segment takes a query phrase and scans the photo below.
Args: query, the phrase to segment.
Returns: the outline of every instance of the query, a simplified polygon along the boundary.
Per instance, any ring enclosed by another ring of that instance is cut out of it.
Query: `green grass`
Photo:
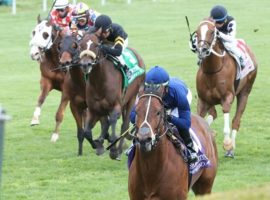
[[[49,95],[42,109],[41,124],[37,127],[29,127],[30,122],[39,93],[39,82],[40,74],[38,64],[30,59],[28,46],[31,31],[36,23],[36,16],[40,13],[44,18],[48,14],[41,11],[41,0],[26,1],[18,0],[17,15],[12,16],[10,7],[0,7],[1,40],[0,55],[0,103],[13,118],[5,126],[4,157],[3,164],[1,198],[9,200],[40,200],[51,199],[62,200],[86,199],[97,200],[112,199],[123,200],[128,199],[127,183],[128,175],[125,156],[120,162],[109,160],[108,153],[98,158],[87,142],[84,143],[84,153],[83,157],[77,157],[77,149],[76,126],[68,107],[61,128],[60,140],[55,144],[50,143],[50,138],[54,125],[54,116],[60,100],[60,94],[54,91]],[[270,29],[269,17],[270,9],[268,0],[252,1],[238,0],[221,1],[227,6],[230,13],[238,20],[238,37],[245,39],[255,53],[259,64],[258,75],[251,93],[246,110],[242,118],[240,132],[237,138],[236,160],[223,158],[222,141],[223,119],[220,107],[218,107],[218,118],[212,126],[217,133],[217,139],[219,154],[219,168],[212,193],[221,193],[226,191],[247,190],[254,187],[270,183],[270,157],[269,144],[270,140],[269,95],[270,82],[269,77],[270,70],[269,53],[270,39],[269,35]],[[196,64],[197,58],[188,48],[188,41],[189,35],[185,20],[185,15],[189,17],[191,27],[193,31],[202,19],[208,15],[211,7],[220,2],[212,0],[198,0],[192,1],[174,0],[162,0],[155,2],[148,0],[134,0],[131,5],[127,5],[125,0],[109,0],[103,8],[98,0],[94,1],[84,1],[100,12],[110,15],[114,21],[123,25],[128,33],[130,46],[135,47],[140,53],[144,59],[148,69],[154,65],[162,65],[174,76],[182,78],[189,86],[193,93],[192,111],[196,111],[196,99],[195,76],[198,68]],[[194,194],[190,193],[190,197],[192,200]],[[235,111],[235,103],[231,113]],[[259,28],[258,32],[252,31]],[[99,133],[97,128],[94,133]]]

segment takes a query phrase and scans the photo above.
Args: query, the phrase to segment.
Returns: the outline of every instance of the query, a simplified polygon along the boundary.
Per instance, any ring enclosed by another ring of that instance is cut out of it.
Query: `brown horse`
[[[78,151],[78,155],[82,155],[82,151],[83,141],[85,137],[89,141],[93,148],[95,148],[92,138],[84,134],[84,128],[85,112],[87,107],[86,102],[86,97],[85,92],[86,88],[86,84],[84,75],[78,63],[79,61],[79,45],[77,41],[74,37],[70,36],[65,36],[59,44],[60,68],[67,70],[67,77],[66,79],[67,83],[67,87],[64,87],[63,93],[67,94],[68,98],[70,101],[70,107],[73,115],[76,122],[77,128],[77,137],[79,145]],[[103,118],[102,125],[102,130],[107,133],[109,126],[108,121],[107,123],[107,118]]]
[[[41,21],[38,15],[38,24],[35,28],[32,33],[32,38],[30,42],[30,55],[32,59],[38,61],[40,66],[41,75],[40,84],[41,91],[33,116],[31,123],[31,126],[37,125],[41,122],[39,120],[41,113],[41,108],[47,96],[52,89],[56,89],[62,93],[62,99],[58,108],[55,118],[56,122],[55,129],[51,137],[51,142],[56,142],[59,137],[59,128],[62,121],[65,109],[68,103],[68,100],[62,92],[64,87],[66,74],[62,71],[58,70],[54,70],[59,64],[59,57],[57,49],[58,44],[61,39],[58,32],[55,31],[47,20]]]
[[[246,106],[248,97],[250,93],[257,74],[257,63],[254,55],[248,46],[243,43],[243,47],[251,59],[254,65],[254,70],[249,72],[246,76],[236,81],[237,73],[237,62],[224,47],[223,42],[219,39],[218,34],[214,21],[210,19],[206,19],[200,23],[197,29],[198,49],[198,55],[201,60],[200,68],[197,73],[196,83],[197,83],[198,102],[197,109],[198,114],[203,117],[208,113],[209,113],[207,120],[210,125],[217,115],[214,105],[221,104],[224,115],[224,136],[223,147],[227,151],[225,155],[229,157],[234,157],[235,142],[236,136],[240,126],[240,120]],[[231,139],[230,136],[230,127],[229,114],[235,95],[237,99],[237,106],[235,115],[232,121],[232,126]]]
[[[166,120],[166,112],[161,97],[151,93],[145,93],[140,96],[136,109],[137,116],[136,123],[138,130],[136,134],[138,142],[136,146],[135,155],[134,159],[131,164],[129,171],[128,187],[130,199],[135,200],[153,199],[157,200],[169,200],[167,199],[180,200],[187,199],[189,184],[195,194],[200,195],[210,193],[215,179],[217,168],[217,151],[214,138],[209,126],[202,118],[196,115],[191,115],[191,127],[197,134],[197,136],[201,142],[205,154],[211,162],[210,167],[201,169],[193,175],[189,183],[189,172],[187,163],[184,161],[183,157],[179,155],[173,144],[167,135],[168,131],[168,123]]]
[[[86,98],[89,114],[87,132],[88,134],[92,135],[92,129],[100,118],[109,116],[109,120],[112,131],[112,139],[116,138],[115,130],[117,121],[121,113],[123,121],[121,128],[121,134],[129,128],[129,115],[133,106],[139,89],[144,81],[145,73],[139,76],[125,89],[123,89],[123,78],[121,72],[117,69],[109,58],[100,51],[99,44],[99,38],[93,34],[87,34],[83,39],[81,46],[82,51],[80,55],[81,59],[80,62],[85,72],[89,74],[89,75],[86,87]],[[110,157],[113,159],[118,159],[122,152],[123,139],[121,140],[118,147],[114,146],[110,151]],[[138,61],[138,67],[145,68],[144,62],[140,56],[135,50],[131,49]],[[103,142],[95,139],[97,149],[103,149]]]

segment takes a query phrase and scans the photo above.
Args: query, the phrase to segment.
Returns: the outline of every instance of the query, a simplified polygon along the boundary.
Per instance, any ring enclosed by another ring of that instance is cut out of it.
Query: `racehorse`
[[[94,34],[86,34],[82,40],[81,45],[80,63],[82,66],[84,72],[88,74],[88,78],[86,88],[86,100],[88,108],[89,117],[86,126],[86,130],[87,134],[92,135],[92,129],[100,118],[103,117],[109,116],[109,121],[112,132],[112,139],[116,139],[115,130],[117,121],[121,113],[123,122],[121,128],[121,133],[125,132],[128,129],[130,120],[129,117],[130,113],[135,102],[136,96],[140,88],[143,84],[145,75],[145,72],[138,76],[129,84],[127,88],[123,88],[123,81],[124,79],[119,69],[116,69],[113,62],[108,55],[105,55],[100,49],[100,39]],[[123,139],[116,148],[115,144],[110,150],[110,157],[113,159],[119,159],[122,152]],[[140,55],[133,49],[129,48],[137,58],[137,59],[132,60],[138,62],[138,67],[145,69],[144,63]],[[95,140],[97,148],[103,149],[103,142],[99,140]]]
[[[221,104],[224,115],[224,137],[223,146],[226,151],[225,156],[234,157],[234,153],[236,136],[240,126],[240,120],[246,106],[248,97],[250,93],[257,74],[257,63],[254,55],[248,46],[244,42],[238,41],[238,45],[240,45],[242,50],[247,53],[247,55],[253,63],[255,69],[249,71],[246,76],[236,80],[237,74],[237,62],[224,47],[223,43],[219,37],[219,33],[215,26],[214,20],[206,19],[200,23],[196,31],[198,42],[197,46],[198,56],[201,60],[200,66],[197,73],[196,81],[198,97],[197,112],[200,116],[205,117],[207,113],[209,114],[207,120],[210,125],[217,116],[215,105]],[[236,113],[232,121],[232,126],[231,139],[230,136],[230,127],[229,114],[235,95],[237,99]],[[251,67],[245,66],[249,69]]]
[[[47,96],[52,89],[55,89],[61,92],[62,94],[62,99],[58,108],[55,118],[56,122],[55,129],[51,137],[51,142],[56,142],[59,137],[59,128],[62,121],[65,109],[68,103],[68,100],[64,94],[62,93],[63,89],[66,75],[65,72],[58,70],[54,70],[59,64],[59,57],[57,49],[58,44],[61,39],[59,36],[59,32],[55,31],[47,20],[41,21],[40,16],[38,16],[38,23],[32,32],[32,38],[30,42],[30,55],[32,59],[39,62],[41,74],[40,85],[41,90],[31,123],[31,126],[38,125],[40,122],[41,108]]]
[[[166,120],[166,112],[160,95],[153,93],[143,93],[139,98],[139,99],[136,109],[137,116],[136,123],[137,130],[135,134],[137,142],[136,143],[135,156],[130,166],[129,171],[128,185],[129,195],[131,200],[155,199],[164,200],[170,199],[179,200],[187,199],[188,190],[190,186],[196,195],[201,195],[212,192],[211,191],[217,171],[217,164],[218,160],[217,155],[217,151],[214,137],[210,128],[206,121],[197,115],[191,115],[191,127],[197,135],[200,141],[205,154],[210,161],[210,167],[201,169],[195,173],[193,175],[191,179],[189,179],[189,168],[183,157],[180,155],[169,138],[168,133],[170,132],[168,123]]]
[[[82,149],[84,137],[89,141],[93,148],[95,148],[92,138],[84,134],[84,129],[85,111],[87,107],[86,102],[86,97],[85,93],[86,87],[86,83],[84,75],[79,65],[79,45],[76,39],[72,36],[65,36],[61,41],[58,46],[60,61],[60,68],[67,71],[67,77],[68,83],[66,88],[65,86],[63,92],[67,94],[70,101],[70,107],[73,115],[76,122],[77,128],[77,135],[79,146],[78,155],[82,155]],[[107,117],[102,119],[102,131],[104,131],[108,134],[108,126]],[[101,152],[98,153],[101,154]]]

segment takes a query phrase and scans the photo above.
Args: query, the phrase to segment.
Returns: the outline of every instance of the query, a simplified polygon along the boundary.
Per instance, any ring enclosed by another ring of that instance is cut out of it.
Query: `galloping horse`
[[[198,43],[197,45],[198,55],[201,60],[200,67],[198,71],[196,80],[198,97],[197,113],[204,118],[207,113],[209,113],[207,120],[210,125],[217,115],[214,105],[221,104],[224,115],[224,137],[223,146],[226,151],[227,149],[226,156],[230,157],[234,157],[235,142],[237,131],[239,130],[241,117],[245,109],[247,102],[248,96],[251,90],[257,74],[257,64],[254,55],[246,44],[242,42],[240,42],[242,50],[248,54],[249,59],[253,62],[254,70],[247,71],[245,76],[240,78],[240,80],[236,80],[237,74],[237,62],[224,47],[223,43],[218,36],[218,32],[215,26],[215,22],[209,18],[200,23],[196,31],[197,35]],[[232,126],[231,139],[230,136],[230,127],[229,114],[235,95],[237,99],[237,106],[235,115],[232,122]],[[253,66],[246,66],[246,70],[247,70]]]
[[[61,39],[58,32],[54,31],[50,23],[46,20],[41,21],[38,15],[38,23],[32,33],[32,38],[30,42],[30,55],[32,59],[38,61],[40,65],[41,76],[40,83],[41,92],[35,109],[31,123],[31,126],[37,125],[41,122],[39,120],[41,113],[41,108],[47,96],[52,89],[54,89],[63,92],[64,82],[66,76],[65,72],[59,70],[53,71],[59,64],[59,58],[57,48],[58,43]],[[68,99],[64,97],[62,92],[62,101],[61,101],[55,117],[56,121],[55,129],[51,137],[51,141],[56,142],[59,137],[59,127],[63,119],[64,112],[66,107],[68,103]]]
[[[211,192],[217,169],[217,151],[214,138],[209,126],[202,118],[196,115],[191,115],[191,127],[197,134],[197,136],[201,143],[203,151],[210,161],[210,167],[201,169],[194,174],[189,181],[189,168],[183,157],[179,155],[173,144],[167,135],[169,132],[168,127],[168,123],[166,120],[166,112],[161,97],[153,93],[143,93],[139,98],[136,108],[137,118],[136,123],[137,131],[136,136],[137,144],[136,142],[135,156],[130,166],[128,184],[129,195],[131,200],[144,200],[149,199],[168,200],[166,199],[180,200],[187,199],[188,190],[190,186],[196,195],[202,195]]]
[[[116,139],[115,131],[117,119],[122,115],[123,122],[121,128],[121,134],[128,129],[130,120],[129,115],[133,107],[138,92],[144,81],[145,73],[143,73],[135,78],[131,84],[125,89],[123,89],[123,78],[121,72],[115,67],[113,62],[108,56],[103,54],[99,47],[99,38],[94,34],[86,34],[80,46],[82,51],[80,55],[81,59],[80,62],[85,73],[89,73],[86,88],[86,98],[89,116],[88,121],[89,121],[86,133],[91,136],[92,134],[92,129],[100,118],[109,116],[109,120],[112,131],[112,139]],[[110,149],[110,157],[117,160],[122,152],[123,139],[120,143],[118,147],[114,147]],[[135,50],[129,48],[137,58],[138,66],[144,69],[145,67],[143,60]],[[103,147],[102,141],[94,140],[98,149]]]
[[[70,36],[65,36],[59,44],[60,68],[67,70],[67,77],[68,83],[66,88],[65,86],[63,92],[67,94],[70,101],[70,107],[73,115],[76,122],[77,128],[77,135],[79,146],[78,151],[78,155],[82,155],[82,149],[83,141],[85,137],[89,141],[93,148],[95,148],[92,137],[86,137],[89,135],[85,135],[83,127],[85,118],[85,111],[87,107],[86,102],[86,96],[85,92],[86,88],[86,83],[84,75],[78,63],[79,61],[79,45],[77,41],[74,37]],[[107,133],[108,129],[108,123],[104,118],[102,122],[102,130]]]

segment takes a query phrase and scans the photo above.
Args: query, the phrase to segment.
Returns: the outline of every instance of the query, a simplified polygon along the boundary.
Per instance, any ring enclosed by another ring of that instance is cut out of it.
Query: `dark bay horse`
[[[63,92],[67,95],[70,102],[70,107],[73,115],[76,122],[77,128],[77,137],[79,145],[78,151],[78,155],[82,155],[82,151],[83,141],[85,137],[89,141],[93,148],[95,148],[93,142],[92,137],[87,137],[90,135],[84,134],[84,123],[86,115],[86,109],[87,107],[85,90],[86,92],[86,82],[85,77],[80,67],[79,63],[79,44],[75,38],[71,36],[65,36],[59,44],[60,68],[61,68],[67,71],[67,81],[68,83],[66,88],[65,86]],[[107,118],[102,118],[102,131],[108,132],[108,125]]]
[[[58,70],[53,71],[59,64],[59,57],[57,49],[57,45],[61,39],[58,32],[54,31],[50,23],[46,20],[41,21],[39,16],[38,19],[38,23],[32,32],[32,38],[30,42],[30,55],[32,59],[38,61],[40,68],[41,74],[40,85],[41,91],[33,116],[31,123],[31,126],[38,125],[40,122],[41,108],[47,96],[52,89],[56,89],[62,93],[62,99],[58,108],[55,118],[56,122],[55,129],[51,137],[51,142],[56,142],[59,137],[59,128],[62,121],[65,109],[68,103],[68,100],[62,92],[64,87],[66,74],[65,72]]]
[[[197,47],[198,51],[198,55],[201,60],[201,64],[197,73],[196,83],[197,87],[198,99],[197,111],[200,116],[205,117],[207,113],[209,114],[207,120],[210,124],[217,116],[215,105],[221,104],[224,115],[224,137],[223,146],[226,151],[227,149],[226,156],[230,157],[234,157],[235,142],[236,136],[240,126],[240,120],[246,106],[248,97],[250,93],[257,74],[257,63],[254,55],[248,46],[242,42],[242,49],[248,54],[254,65],[254,70],[248,72],[246,76],[236,81],[237,73],[237,62],[224,47],[224,46],[221,40],[218,36],[219,33],[215,27],[214,21],[210,19],[206,19],[200,23],[196,31],[198,42]],[[230,132],[230,127],[229,114],[235,95],[237,99],[237,106],[235,115],[232,121],[232,132]]]
[[[189,172],[187,164],[177,151],[167,135],[168,131],[168,123],[166,120],[166,112],[161,97],[151,93],[145,93],[140,96],[136,108],[137,118],[136,125],[138,129],[136,135],[138,143],[136,145],[135,156],[130,166],[129,172],[128,185],[129,195],[131,200],[182,200],[187,199],[189,188]],[[210,167],[200,170],[193,175],[190,181],[190,186],[196,195],[202,195],[211,192],[217,170],[217,164],[218,160],[217,155],[217,151],[214,137],[210,128],[204,119],[196,115],[191,115],[191,126],[194,131],[201,142],[203,151],[210,161]]]
[[[87,133],[92,135],[92,129],[100,118],[103,117],[109,116],[109,121],[112,132],[112,139],[116,139],[115,129],[117,121],[121,114],[123,122],[121,128],[121,134],[128,129],[130,120],[129,116],[135,101],[138,92],[144,81],[145,73],[142,74],[136,77],[130,85],[125,89],[123,89],[123,78],[121,72],[117,69],[109,58],[100,51],[99,44],[100,42],[98,37],[94,34],[87,34],[83,39],[81,46],[80,62],[84,71],[88,74],[88,78],[86,88],[86,101],[87,103],[89,116],[88,121]],[[110,157],[113,159],[119,159],[122,152],[123,139],[121,140],[117,148],[116,146],[110,149]],[[144,69],[145,67],[144,63],[140,55],[135,50],[130,48],[138,60],[138,66]],[[97,148],[103,148],[102,141],[96,140]]]

